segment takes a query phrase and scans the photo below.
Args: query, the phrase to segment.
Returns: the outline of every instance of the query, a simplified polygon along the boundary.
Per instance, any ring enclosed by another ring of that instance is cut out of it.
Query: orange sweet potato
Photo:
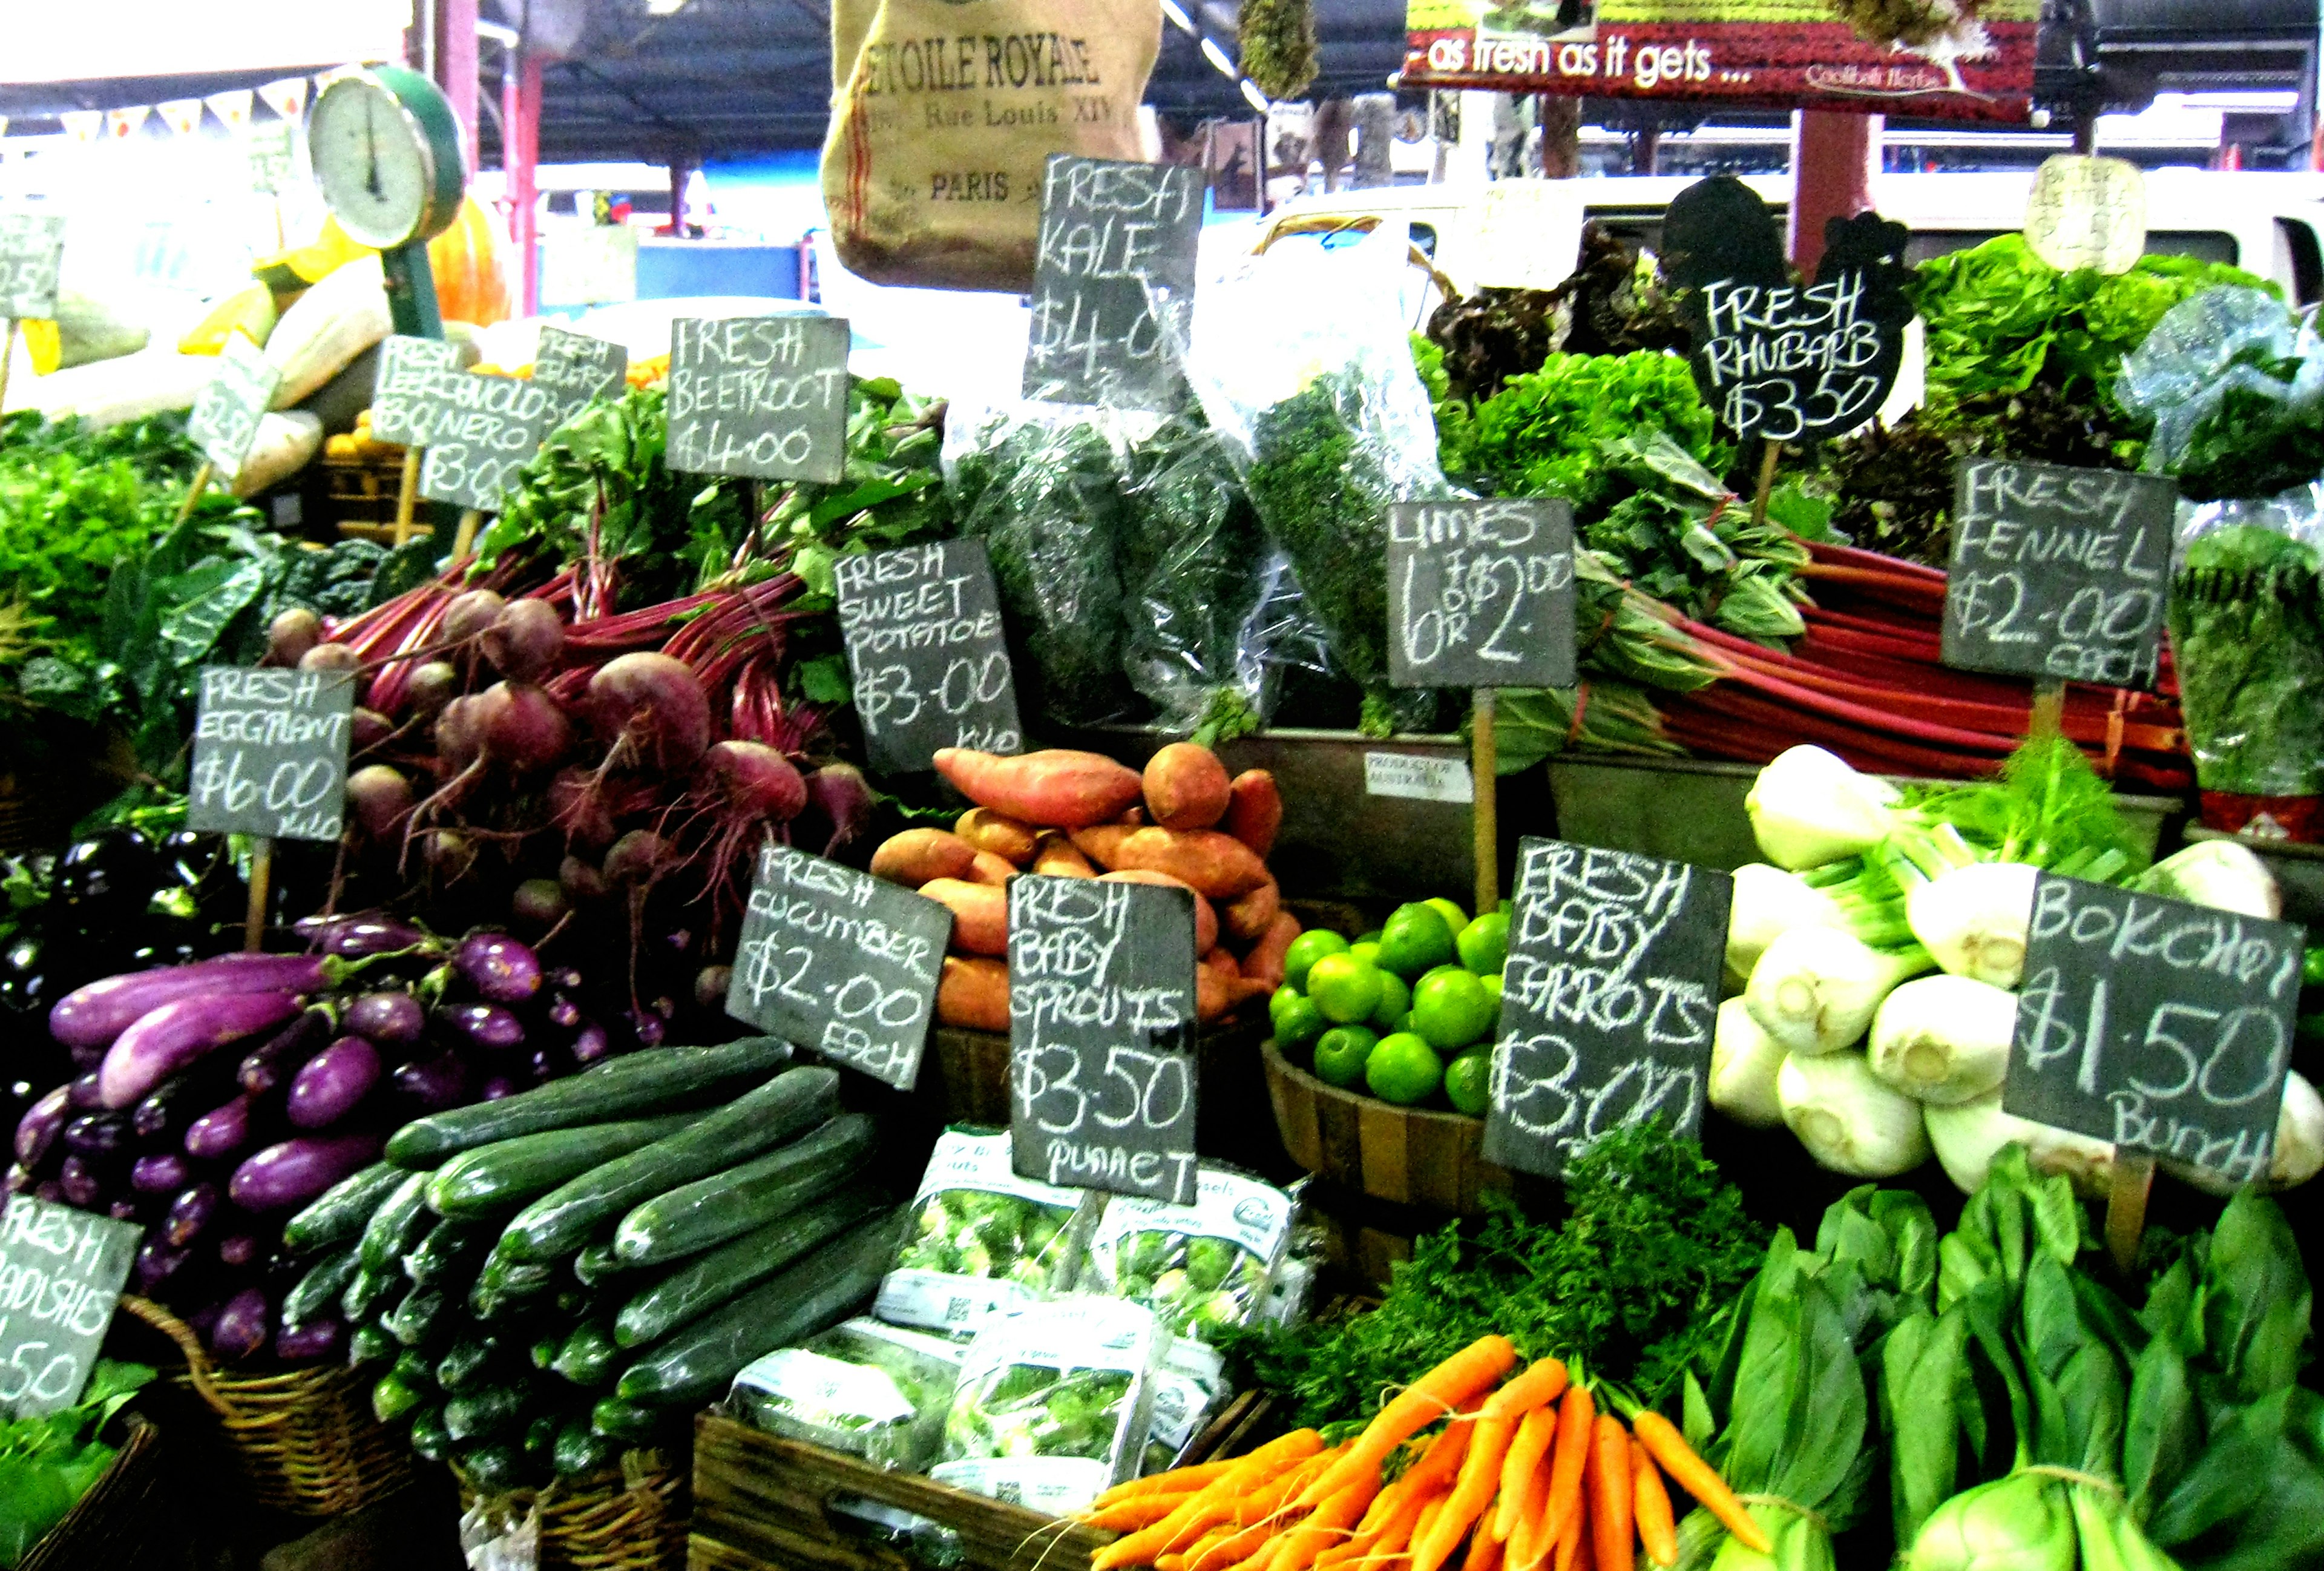
[[[1255,942],[1264,935],[1281,909],[1279,886],[1271,876],[1265,883],[1226,906],[1222,913],[1222,923],[1229,935],[1246,943]]]
[[[1027,865],[1038,849],[1038,832],[1028,825],[981,806],[964,812],[954,825],[954,833],[976,850],[1000,856],[1019,869]]]
[[[980,850],[975,853],[972,868],[967,876],[968,882],[997,888],[1004,888],[1010,879],[1018,875],[1021,870],[1010,861],[991,852]]]
[[[1032,873],[1055,876],[1093,877],[1097,870],[1065,835],[1052,830],[1042,835],[1030,868]]]
[[[1155,824],[1171,829],[1208,829],[1216,825],[1228,809],[1231,782],[1223,766],[1211,749],[1194,743],[1173,743],[1158,750],[1147,763],[1141,778],[1146,806]]]
[[[1113,848],[1111,859],[1100,856],[1112,870],[1139,869],[1170,873],[1214,901],[1232,901],[1254,891],[1269,879],[1264,862],[1245,844],[1231,836],[1211,830],[1178,831],[1152,827],[1130,831]]]
[[[1111,871],[1119,867],[1115,858],[1120,845],[1134,831],[1130,827],[1117,824],[1107,824],[1076,829],[1071,832],[1071,843],[1095,865]]]
[[[956,836],[940,828],[909,828],[888,838],[873,854],[869,869],[875,877],[916,889],[934,879],[968,877],[974,863],[975,849]]]
[[[952,910],[954,918],[950,948],[956,952],[972,956],[1003,956],[1007,954],[1007,893],[1001,888],[955,879],[935,879],[921,886],[919,892]]]
[[[1056,748],[1014,757],[1004,757],[969,749],[945,748],[936,753],[933,765],[941,775],[978,805],[1028,825],[1079,828],[1114,818],[1139,799],[1141,783],[1138,774],[1102,754]]]
[[[1198,958],[1222,952],[1217,949],[1220,924],[1213,904],[1200,892],[1181,880],[1167,874],[1143,870],[1127,870],[1102,874],[1100,881],[1139,883],[1187,890],[1194,898],[1195,951]]]
[[[1251,769],[1235,777],[1230,785],[1230,799],[1223,823],[1224,829],[1262,859],[1269,854],[1282,822],[1283,800],[1270,771]]]
[[[1291,943],[1302,930],[1301,924],[1289,911],[1278,910],[1267,930],[1244,956],[1241,964],[1242,975],[1249,979],[1263,983],[1270,992],[1283,984],[1286,955]]]
[[[1210,966],[1198,966],[1195,970],[1197,1016],[1197,1023],[1208,1023],[1222,1017],[1233,1007],[1236,984]]]
[[[944,959],[935,1006],[936,1020],[941,1025],[1004,1033],[1010,1030],[1009,971],[1003,960],[948,956]]]

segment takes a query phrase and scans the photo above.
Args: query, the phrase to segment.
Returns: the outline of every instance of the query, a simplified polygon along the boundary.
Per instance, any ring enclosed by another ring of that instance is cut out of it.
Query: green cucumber
[[[529,1353],[530,1361],[534,1368],[544,1372],[550,1370],[566,1340],[565,1335],[551,1330],[532,1342]]]
[[[622,1347],[638,1347],[654,1341],[773,1276],[777,1271],[882,1208],[879,1196],[862,1187],[851,1187],[733,1240],[704,1255],[679,1265],[624,1304],[615,1318],[614,1339]]]
[[[820,1067],[789,1069],[673,1135],[605,1163],[531,1203],[509,1225],[498,1248],[522,1261],[545,1261],[578,1252],[599,1231],[643,1201],[760,1154],[827,1120],[836,1105],[838,1072]]]
[[[383,1425],[392,1425],[410,1416],[430,1400],[433,1393],[422,1388],[416,1388],[401,1379],[392,1372],[374,1383],[372,1392],[373,1410],[377,1420]]]
[[[348,1335],[348,1363],[351,1368],[393,1359],[400,1347],[391,1334],[375,1323],[365,1322],[355,1326]]]
[[[456,1316],[449,1312],[452,1304],[443,1290],[416,1286],[383,1322],[401,1345],[407,1348],[421,1348],[445,1340],[454,1326]]]
[[[390,1372],[392,1376],[422,1392],[432,1391],[437,1385],[434,1362],[417,1351],[406,1349],[397,1355]]]
[[[423,1459],[433,1462],[441,1461],[451,1452],[452,1442],[446,1429],[441,1406],[431,1406],[420,1409],[412,1418],[409,1437],[412,1450]]]
[[[761,1079],[781,1068],[791,1056],[790,1045],[772,1037],[755,1037],[712,1047],[650,1049],[618,1057],[583,1074],[494,1101],[431,1114],[404,1125],[387,1141],[386,1160],[405,1169],[431,1168],[463,1151],[523,1135],[640,1116],[698,1101],[704,1095],[738,1081]]]
[[[364,1271],[382,1275],[397,1270],[401,1257],[417,1243],[435,1220],[426,1208],[427,1173],[410,1174],[374,1210],[360,1238],[360,1263]]]
[[[552,1468],[555,1440],[567,1420],[561,1414],[547,1413],[535,1418],[527,1425],[522,1448],[527,1463],[538,1471]]]
[[[494,1363],[501,1345],[492,1336],[468,1335],[456,1340],[435,1366],[435,1381],[446,1392],[455,1392],[481,1382]]]
[[[716,1397],[740,1370],[763,1354],[804,1340],[844,1318],[872,1295],[888,1267],[899,1239],[898,1214],[893,1211],[821,1248],[759,1287],[685,1326],[642,1354],[623,1372],[615,1390],[625,1400],[669,1405],[693,1404]]]
[[[867,1165],[876,1142],[876,1123],[868,1116],[853,1113],[837,1116],[795,1141],[724,1171],[670,1190],[630,1210],[614,1234],[615,1253],[625,1264],[640,1267],[663,1263],[701,1252],[789,1214],[832,1191]]]
[[[590,1427],[593,1433],[625,1446],[649,1445],[670,1427],[672,1415],[661,1408],[629,1401],[614,1395],[600,1399],[591,1409]]]
[[[595,1433],[587,1418],[567,1420],[560,1428],[554,1443],[551,1462],[557,1476],[571,1479],[588,1476],[611,1469],[619,1462],[621,1445]]]
[[[353,1242],[360,1238],[374,1213],[403,1181],[407,1175],[391,1164],[381,1162],[360,1170],[335,1185],[284,1224],[282,1238],[285,1249],[295,1253]]]
[[[608,1383],[614,1374],[621,1350],[613,1338],[611,1324],[604,1319],[585,1320],[567,1337],[550,1368],[577,1386],[591,1387]]]
[[[408,1289],[410,1284],[400,1270],[392,1264],[387,1271],[375,1272],[360,1266],[346,1287],[339,1300],[342,1317],[353,1326],[367,1323]]]
[[[555,1297],[553,1308],[555,1313],[565,1319],[575,1319],[589,1314],[597,1305],[597,1295],[589,1288],[573,1287],[559,1290]]]
[[[473,1281],[497,1234],[489,1223],[447,1219],[439,1221],[401,1258],[405,1274],[419,1286],[451,1288],[455,1283],[465,1286]]]
[[[523,1486],[530,1476],[522,1449],[517,1445],[496,1443],[468,1446],[455,1453],[452,1464],[476,1492],[486,1495],[500,1494]]]
[[[284,1297],[280,1316],[285,1327],[295,1328],[318,1317],[335,1312],[348,1286],[359,1271],[358,1250],[351,1246],[335,1250],[316,1262]]]
[[[473,1219],[507,1215],[528,1202],[599,1165],[678,1132],[697,1119],[699,1114],[683,1114],[555,1130],[501,1141],[460,1153],[436,1171],[428,1187],[428,1206],[439,1215]]]
[[[592,1287],[599,1286],[629,1268],[616,1255],[614,1243],[609,1240],[592,1243],[580,1250],[574,1259],[574,1274],[583,1284]]]
[[[448,1398],[444,1404],[444,1419],[447,1432],[455,1442],[466,1442],[508,1433],[521,1425],[530,1395],[525,1388],[512,1384],[493,1384],[477,1387]]]

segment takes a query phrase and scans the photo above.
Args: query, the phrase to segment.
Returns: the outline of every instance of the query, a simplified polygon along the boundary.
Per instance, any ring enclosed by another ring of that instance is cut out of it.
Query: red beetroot
[[[617,767],[637,764],[675,773],[693,767],[711,744],[711,720],[708,702],[696,674],[681,661],[657,652],[641,652],[619,656],[598,670],[588,684],[588,700],[597,731],[614,744],[608,762]]]

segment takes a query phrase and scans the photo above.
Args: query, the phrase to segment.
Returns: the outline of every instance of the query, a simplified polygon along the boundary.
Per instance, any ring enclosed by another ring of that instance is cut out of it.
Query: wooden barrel
[[[1384,1200],[1462,1215],[1476,1212],[1481,1193],[1511,1188],[1511,1175],[1481,1159],[1483,1120],[1455,1113],[1400,1107],[1370,1096],[1334,1087],[1291,1064],[1270,1038],[1261,1048],[1268,1093],[1280,1138],[1294,1162],[1337,1185]]]

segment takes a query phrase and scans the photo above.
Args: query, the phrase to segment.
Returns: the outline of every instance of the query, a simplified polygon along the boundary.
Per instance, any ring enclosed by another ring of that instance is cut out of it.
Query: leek
[[[1784,1122],[1775,1083],[1786,1056],[1784,1047],[1759,1026],[1741,998],[1724,1001],[1717,1012],[1707,1091],[1709,1104],[1739,1123],[1753,1127],[1775,1127]]]
[[[1753,1018],[1791,1054],[1811,1056],[1838,1051],[1861,1040],[1883,1001],[1900,982],[1932,967],[1926,952],[1916,947],[1893,951],[1876,949],[1848,933],[1828,929],[1801,928],[1779,935],[1765,950],[1752,972],[1743,997]]]
[[[1888,1178],[1911,1170],[1928,1157],[1931,1149],[1920,1104],[1886,1086],[1873,1073],[1864,1054],[1849,1052],[1806,1058],[1787,1057],[1777,1075],[1777,1091],[1784,1121],[1821,1167],[1858,1178]]]
[[[2007,1071],[2016,1010],[2016,996],[2006,989],[1960,975],[1936,975],[1901,984],[1881,1004],[1869,1035],[1868,1058],[1874,1072],[1890,1086],[1923,1102],[1945,1105],[1963,1103],[1999,1088]]]
[[[2015,987],[2021,979],[2038,869],[2027,864],[1995,862],[1962,866],[1912,889],[1906,898],[1907,919],[1914,937],[1944,972],[2001,987]]]
[[[1759,848],[1775,866],[1794,871],[1864,854],[1887,837],[1900,792],[1886,781],[1859,772],[1826,749],[1803,744],[1790,748],[1762,769],[1745,800]]]
[[[2111,1185],[2115,1148],[2106,1141],[2007,1114],[2002,1108],[2003,1091],[1997,1087],[1981,1096],[1952,1105],[1928,1105],[1923,1112],[1928,1138],[1947,1175],[1965,1194],[1974,1194],[1985,1185],[1996,1157],[2012,1142],[2024,1146],[2030,1169],[2044,1176],[2063,1176],[2084,1196],[2104,1198]]]

